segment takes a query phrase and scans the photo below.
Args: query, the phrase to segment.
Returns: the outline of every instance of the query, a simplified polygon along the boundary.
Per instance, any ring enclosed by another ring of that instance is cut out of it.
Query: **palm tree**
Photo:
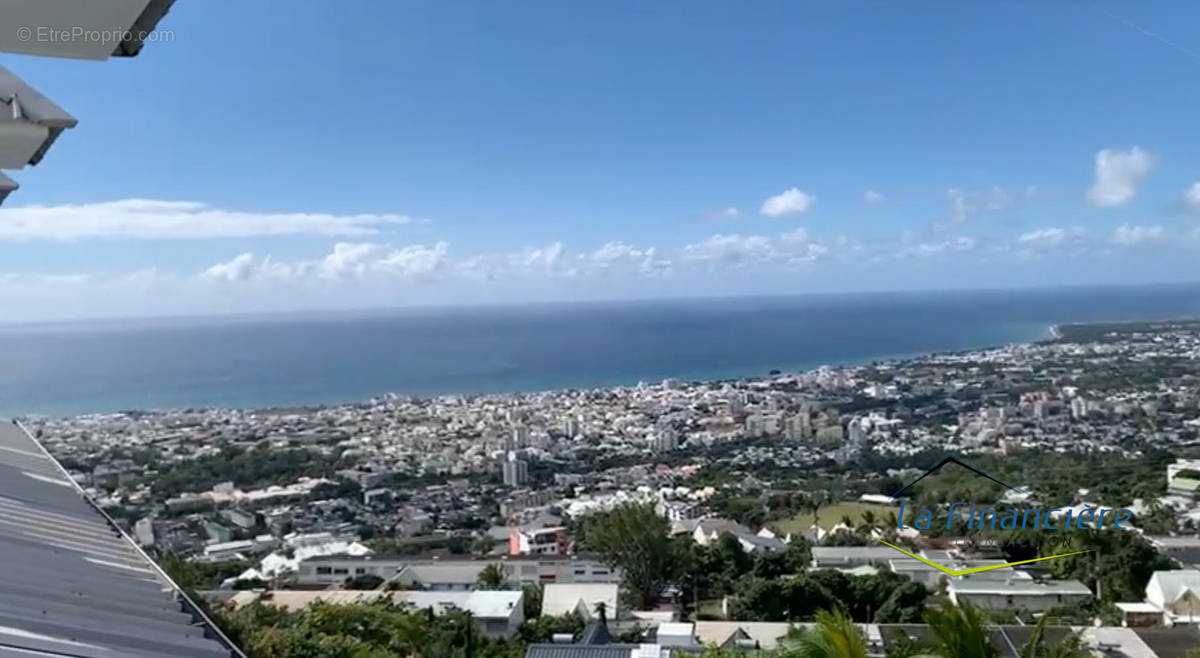
[[[1072,633],[1059,643],[1052,647],[1044,645],[1044,632],[1049,616],[1044,614],[1038,621],[1029,640],[1021,648],[1018,654],[1019,658],[1086,658],[1091,655],[1083,646],[1080,636],[1076,633]]]
[[[934,654],[943,658],[998,658],[998,653],[989,638],[983,615],[974,607],[968,604],[957,606],[946,604],[940,610],[936,609],[927,611],[925,616],[934,637],[931,648]]]
[[[906,646],[894,654],[889,653],[889,658],[996,658],[1000,655],[990,640],[983,614],[968,604],[958,607],[948,604],[939,609],[926,611],[926,619],[934,638],[926,645]],[[1046,645],[1045,630],[1049,618],[1044,615],[1039,620],[1029,639],[1018,651],[1018,658],[1086,658],[1091,655],[1085,648],[1079,634],[1072,633],[1054,646]]]
[[[862,523],[860,531],[870,535],[874,529],[875,530],[879,523],[879,519],[873,510],[864,510],[861,515]]]
[[[788,641],[780,654],[780,658],[867,658],[867,647],[861,632],[848,615],[842,610],[833,611],[821,610],[816,613],[816,623],[814,627],[800,632],[795,640]]]
[[[505,575],[503,570],[498,563],[490,563],[481,570],[477,577],[477,582],[481,589],[488,590],[497,590],[502,588],[505,582]]]

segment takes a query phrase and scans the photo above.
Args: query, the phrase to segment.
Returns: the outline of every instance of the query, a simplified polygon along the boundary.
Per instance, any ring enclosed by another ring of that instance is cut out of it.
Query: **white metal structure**
[[[76,126],[76,119],[0,65],[0,169],[21,169],[27,165],[37,164],[62,131]],[[17,184],[5,176],[0,182],[0,201],[7,193],[17,189]]]
[[[154,30],[175,0],[0,0],[0,51],[32,55],[97,60],[104,60],[112,56],[134,56],[140,51],[145,41],[155,39]]]
[[[7,195],[18,188],[17,183],[10,178],[1,173],[0,174],[0,204],[2,204]]]
[[[175,0],[0,0],[0,52],[94,60],[136,55],[147,41],[159,39],[163,33],[155,31],[159,21]],[[76,125],[76,119],[7,69],[0,65],[0,169],[19,170],[28,165],[36,165],[63,131]],[[18,187],[17,183],[0,172],[0,203]]]

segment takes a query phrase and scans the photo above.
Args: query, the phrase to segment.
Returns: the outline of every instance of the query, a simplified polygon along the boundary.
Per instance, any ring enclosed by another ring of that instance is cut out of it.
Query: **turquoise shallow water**
[[[265,407],[356,401],[389,391],[419,395],[500,392],[620,385],[665,378],[712,379],[765,374],[772,369],[791,370],[1043,339],[1054,323],[1200,316],[1200,285],[1157,287],[836,295],[411,310],[336,314],[114,321],[0,327],[0,415],[49,414],[197,406]]]

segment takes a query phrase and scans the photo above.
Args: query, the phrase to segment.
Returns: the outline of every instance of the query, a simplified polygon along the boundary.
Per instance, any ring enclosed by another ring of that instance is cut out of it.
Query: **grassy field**
[[[854,502],[844,502],[820,508],[818,522],[823,529],[828,529],[839,523],[843,515],[849,515],[856,525],[861,522],[861,516],[864,511],[871,510],[880,518],[885,517],[888,512],[898,512],[899,506],[891,507],[882,505]],[[813,515],[809,512],[804,512],[787,519],[778,521],[773,524],[777,531],[783,534],[799,532],[810,527],[813,521]]]

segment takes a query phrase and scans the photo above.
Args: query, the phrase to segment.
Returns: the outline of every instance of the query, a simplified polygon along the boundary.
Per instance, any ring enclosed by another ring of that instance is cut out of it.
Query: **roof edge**
[[[14,418],[11,422],[22,431],[29,440],[49,459],[85,502],[93,508],[105,521],[150,567],[162,583],[171,589],[174,595],[182,605],[183,610],[204,626],[209,636],[230,651],[231,658],[249,658],[246,654],[232,641],[195,601],[150,557],[100,505],[82,488],[61,464],[33,435],[20,421]]]
[[[130,27],[122,41],[118,43],[112,54],[115,57],[133,57],[138,55],[143,48],[145,35],[154,31],[161,20],[169,11],[175,0],[150,0],[146,7]]]

